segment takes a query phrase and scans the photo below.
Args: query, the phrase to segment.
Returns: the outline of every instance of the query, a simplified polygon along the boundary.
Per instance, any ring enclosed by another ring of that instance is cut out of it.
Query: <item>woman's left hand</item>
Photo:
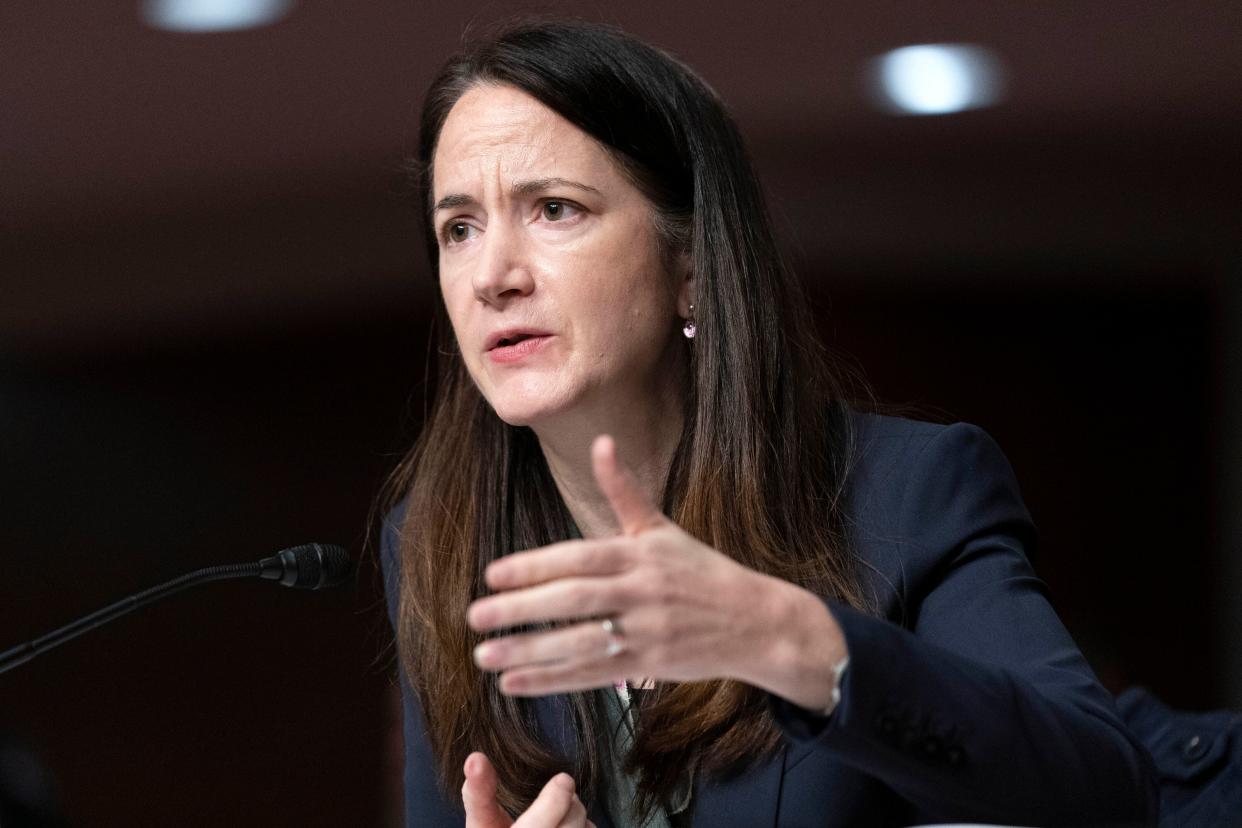
[[[750,570],[686,533],[657,509],[619,459],[612,438],[600,436],[591,448],[595,478],[618,519],[622,534],[610,538],[569,541],[506,556],[487,567],[486,583],[498,593],[473,602],[468,611],[468,623],[480,633],[535,622],[589,619],[547,631],[511,635],[486,641],[476,648],[475,659],[481,668],[501,672],[500,690],[513,695],[536,696],[602,687],[621,679],[638,677],[683,682],[729,677],[762,687],[812,709],[830,703],[833,666],[846,652],[839,627],[818,598],[793,584]]]

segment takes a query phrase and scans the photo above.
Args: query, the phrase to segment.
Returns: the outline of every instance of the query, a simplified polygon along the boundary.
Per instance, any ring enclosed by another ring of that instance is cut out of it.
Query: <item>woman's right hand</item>
[[[466,828],[596,828],[586,817],[586,809],[575,793],[574,780],[566,773],[557,774],[546,784],[534,803],[514,822],[496,801],[497,774],[489,759],[482,752],[473,752],[467,758],[464,766],[465,778],[462,794],[466,815]]]

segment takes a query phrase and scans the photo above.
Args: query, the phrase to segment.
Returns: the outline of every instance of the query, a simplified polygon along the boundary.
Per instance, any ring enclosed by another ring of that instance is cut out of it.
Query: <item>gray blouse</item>
[[[668,807],[657,808],[647,820],[640,823],[632,816],[630,808],[636,797],[637,781],[633,774],[624,773],[624,760],[632,746],[639,706],[632,695],[646,691],[630,689],[622,682],[612,691],[601,693],[607,701],[607,717],[611,750],[611,776],[606,803],[608,813],[616,828],[682,828],[690,825],[690,805],[692,790],[693,769],[689,767],[684,771]]]

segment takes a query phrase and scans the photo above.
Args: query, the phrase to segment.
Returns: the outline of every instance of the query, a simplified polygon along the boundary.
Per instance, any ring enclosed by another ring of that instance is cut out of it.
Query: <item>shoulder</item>
[[[978,426],[961,422],[944,425],[896,417],[854,412],[852,416],[853,435],[852,458],[848,484],[857,509],[869,504],[899,507],[904,503],[908,505],[911,494],[931,495],[928,490],[944,490],[946,495],[960,494],[981,484],[998,483],[1018,488],[1012,469],[1000,448],[988,433]]]
[[[900,417],[851,411],[851,423],[855,440],[856,462],[862,463],[861,468],[896,466],[906,466],[916,461],[930,449],[949,453],[985,444],[995,448],[995,443],[983,429],[968,423],[939,424]]]
[[[1012,467],[996,442],[981,427],[966,423],[942,425],[894,417],[857,413],[853,414],[853,459],[847,483],[850,533],[854,551],[863,564],[884,586],[876,591],[890,599],[930,571],[943,568],[967,550],[968,543],[987,538],[1028,560],[1035,550],[1036,534]]]

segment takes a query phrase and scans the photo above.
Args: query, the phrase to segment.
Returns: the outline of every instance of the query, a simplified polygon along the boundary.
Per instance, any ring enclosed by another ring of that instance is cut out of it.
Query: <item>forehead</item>
[[[442,128],[433,160],[434,197],[438,198],[447,192],[470,191],[493,181],[506,183],[520,179],[547,177],[586,178],[596,187],[626,183],[611,156],[600,143],[528,94],[510,86],[480,85],[469,89],[451,109]]]

